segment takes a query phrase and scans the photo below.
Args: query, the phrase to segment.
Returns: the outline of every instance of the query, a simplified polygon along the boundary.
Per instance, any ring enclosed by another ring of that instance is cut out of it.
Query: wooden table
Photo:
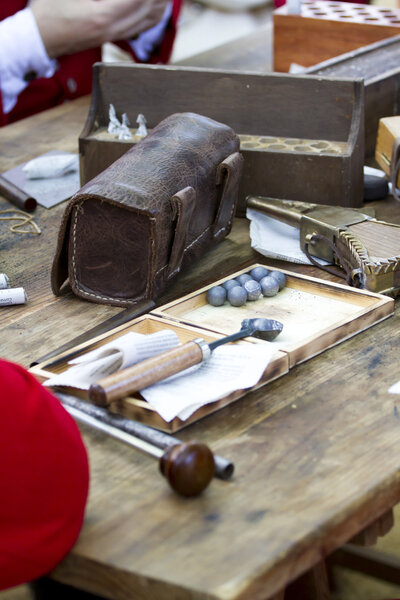
[[[398,335],[400,320],[398,309],[394,316],[297,367],[287,375],[181,432],[182,439],[197,438],[209,444],[214,451],[233,460],[236,467],[234,479],[226,483],[216,479],[202,496],[188,501],[174,494],[159,475],[153,459],[84,426],[82,431],[91,459],[91,488],[85,523],[76,546],[52,575],[55,579],[116,600],[264,600],[279,594],[287,585],[392,508],[400,500],[400,424],[397,398],[386,391],[399,377]],[[49,272],[64,205],[48,210],[39,208],[34,216],[42,230],[41,236],[11,234],[8,223],[0,220],[1,271],[7,272],[13,286],[25,286],[30,302],[25,306],[1,308],[2,357],[25,364],[119,311],[115,308],[88,303],[71,296],[56,299],[50,291]],[[1,149],[0,172],[51,149],[77,150],[77,139],[88,111],[88,99],[81,99],[0,130]],[[181,275],[160,300],[160,304],[188,292],[240,266],[261,259],[250,250],[247,221],[238,219],[230,236],[189,271]],[[400,209],[394,202],[384,202],[380,214],[400,222]],[[284,266],[324,278],[333,278],[311,267]],[[0,199],[0,210],[10,206]]]

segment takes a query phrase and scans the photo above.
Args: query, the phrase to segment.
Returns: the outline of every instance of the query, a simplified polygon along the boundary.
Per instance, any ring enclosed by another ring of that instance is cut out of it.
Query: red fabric
[[[60,104],[66,100],[71,100],[91,92],[92,86],[92,65],[101,60],[101,48],[94,48],[70,55],[58,58],[59,68],[52,78],[40,78],[35,80],[19,95],[17,104],[7,115],[2,112],[1,91],[0,94],[0,126],[5,125]],[[176,32],[176,25],[181,6],[182,0],[173,0],[173,8],[171,18],[167,25],[163,41],[150,58],[149,63],[166,63],[170,57]],[[0,21],[12,15],[27,5],[26,0],[0,0]],[[121,42],[119,46],[132,54],[133,58],[138,62],[137,58],[127,43]]]
[[[0,571],[0,590],[35,579],[49,572],[64,558],[75,542],[82,526],[89,481],[87,454],[76,424],[57,399],[20,366],[0,360]]]

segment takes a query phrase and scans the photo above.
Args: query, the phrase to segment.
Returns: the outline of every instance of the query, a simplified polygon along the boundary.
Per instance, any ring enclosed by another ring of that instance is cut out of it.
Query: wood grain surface
[[[213,451],[234,461],[236,469],[233,481],[213,481],[201,497],[186,500],[174,494],[157,472],[155,460],[83,426],[82,431],[90,456],[91,488],[84,527],[74,549],[51,575],[56,579],[115,600],[266,600],[279,593],[284,587],[389,510],[400,500],[400,418],[398,397],[387,394],[388,387],[399,379],[398,360],[399,310],[393,316],[349,340],[296,367],[286,375],[183,431],[181,438],[205,441]],[[49,273],[63,206],[46,211],[40,207],[35,214],[43,235],[13,235],[5,222],[0,222],[1,270],[7,272],[13,286],[25,286],[30,300],[26,306],[1,308],[2,357],[27,365],[36,358],[120,310],[93,304],[72,297],[54,298],[50,292]],[[1,130],[0,172],[50,149],[77,150],[77,141],[88,107],[88,100],[79,100]],[[261,259],[250,249],[247,222],[237,219],[230,236],[180,277],[159,301],[164,303]],[[377,215],[400,222],[400,210],[396,202],[383,202]],[[313,268],[285,264],[285,268],[328,279],[332,277]],[[8,207],[5,200],[0,202],[0,210]]]

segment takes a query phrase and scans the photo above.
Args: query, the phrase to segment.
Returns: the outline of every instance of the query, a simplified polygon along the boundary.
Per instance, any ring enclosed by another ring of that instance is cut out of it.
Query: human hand
[[[32,0],[30,7],[36,20],[44,45],[50,58],[54,58],[61,55],[74,53],[89,48],[98,46],[105,42],[132,38],[144,31],[157,24],[161,19],[168,0],[65,0],[58,2],[51,0]]]

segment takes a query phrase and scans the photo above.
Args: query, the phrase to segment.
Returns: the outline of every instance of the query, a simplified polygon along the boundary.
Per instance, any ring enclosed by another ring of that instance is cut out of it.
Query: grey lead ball
[[[286,278],[285,274],[279,271],[271,271],[270,274],[270,276],[275,278],[277,281],[279,285],[279,290],[283,289],[285,287],[286,283]]]
[[[253,279],[246,281],[243,286],[243,287],[246,291],[247,295],[247,300],[251,301],[255,301],[256,300],[260,297],[261,293],[261,287],[259,283]]]
[[[279,289],[279,284],[276,278],[272,277],[269,275],[261,279],[260,283],[262,294],[267,297],[271,297],[276,295],[278,293]]]
[[[233,306],[237,307],[241,306],[245,304],[247,299],[247,293],[244,287],[239,286],[235,286],[228,291],[228,302]]]
[[[263,278],[269,274],[269,270],[264,267],[261,266],[257,266],[250,271],[250,274],[253,279],[259,282]]]
[[[233,287],[240,286],[240,283],[234,279],[230,279],[222,283],[221,285],[228,291]]]
[[[239,275],[236,279],[239,284],[243,286],[246,281],[252,280],[252,278],[248,273],[244,273],[244,274]]]
[[[207,298],[207,302],[213,306],[219,306],[223,305],[225,301],[227,296],[227,292],[225,288],[221,286],[214,286],[208,290],[206,297]]]

